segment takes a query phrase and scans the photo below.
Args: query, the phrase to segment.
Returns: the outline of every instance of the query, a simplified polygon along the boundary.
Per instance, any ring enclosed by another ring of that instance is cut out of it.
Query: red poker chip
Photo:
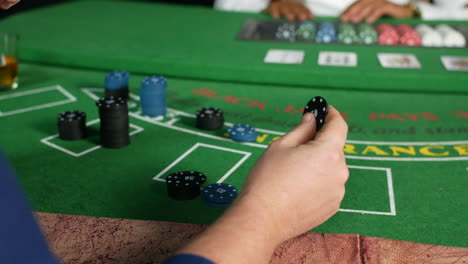
[[[383,32],[381,35],[389,36],[398,38],[399,37],[401,36],[395,31],[386,31],[388,32]]]
[[[397,45],[399,41],[399,37],[392,34],[390,35],[386,34],[388,35],[380,35],[379,38],[379,44],[382,45]]]
[[[389,31],[390,32],[386,32],[379,35],[379,38],[384,38],[399,39],[400,37],[397,33]]]
[[[389,31],[395,31],[395,28],[392,26],[388,24],[381,24],[376,27],[376,31],[379,33],[381,33]]]
[[[414,29],[408,25],[404,24],[397,26],[396,30],[401,34],[404,34],[408,32],[414,32]]]
[[[400,41],[402,45],[409,46],[421,46],[421,42],[422,42],[420,35],[416,32],[414,31],[410,31],[412,32],[407,32],[400,37]]]
[[[417,36],[407,36],[409,37],[401,38],[400,40],[401,44],[407,46],[421,46],[421,38],[420,38]]]

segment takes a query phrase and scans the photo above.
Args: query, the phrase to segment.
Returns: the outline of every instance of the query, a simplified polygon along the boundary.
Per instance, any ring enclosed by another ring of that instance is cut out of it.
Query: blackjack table
[[[468,260],[468,74],[462,70],[447,70],[441,57],[468,57],[468,48],[349,45],[271,41],[246,41],[238,37],[246,22],[252,19],[272,20],[264,14],[222,12],[206,8],[133,1],[76,1],[17,14],[0,21],[0,28],[20,35],[18,89],[0,92],[0,146],[15,169],[18,178],[55,253],[67,263],[156,263],[171,254],[224,212],[227,208],[207,206],[200,198],[184,201],[168,198],[165,177],[179,171],[199,171],[206,175],[206,185],[216,183],[232,184],[241,192],[249,171],[271,142],[285,134],[299,123],[306,103],[315,96],[322,96],[341,113],[350,128],[344,151],[350,173],[345,196],[338,213],[311,232],[283,244],[272,258],[271,263],[444,263],[463,263]],[[100,146],[100,120],[96,101],[105,96],[104,79],[107,73],[114,70],[130,71],[128,104],[130,143],[127,147],[112,149]],[[167,111],[165,115],[153,117],[142,114],[140,91],[142,78],[150,75],[161,75],[167,79],[166,101]],[[56,119],[60,113],[74,110],[86,112],[87,138],[70,142],[59,138]],[[197,128],[195,113],[204,106],[223,109],[225,122],[221,129],[210,131]],[[419,68],[384,68],[377,55],[382,53],[411,54],[421,63]],[[351,52],[356,54],[357,64],[353,67],[319,65],[319,52]],[[256,128],[257,138],[253,142],[241,143],[231,139],[227,130],[235,124],[248,124]],[[304,52],[301,63],[265,63],[265,56],[272,50]],[[397,20],[386,18],[376,23],[417,25],[423,22],[419,19]],[[423,23],[467,26],[468,22],[433,21]],[[323,21],[334,21],[334,18],[317,18]]]

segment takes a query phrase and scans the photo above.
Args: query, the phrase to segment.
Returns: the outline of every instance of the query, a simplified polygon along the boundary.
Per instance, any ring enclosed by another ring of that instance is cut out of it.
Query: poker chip
[[[338,42],[342,44],[346,44],[347,45],[357,43],[359,39],[356,31],[353,25],[349,23],[340,23],[338,27]]]
[[[79,140],[85,138],[87,134],[86,131],[86,115],[84,112],[76,111],[67,111],[59,114],[57,118],[57,122],[59,137],[64,140]]]
[[[123,71],[112,71],[107,74],[105,78],[104,84],[105,92],[105,96],[108,97],[112,96],[117,97],[121,97],[127,99],[128,99],[129,95],[128,81],[129,81],[130,76],[129,72]]]
[[[394,27],[388,24],[381,24],[376,27],[376,30],[378,34],[378,41],[379,45],[398,45],[400,41],[400,38],[398,33]]]
[[[207,186],[202,189],[202,200],[206,205],[214,207],[220,207],[229,206],[237,198],[238,194],[238,190],[234,186],[230,184],[220,183],[216,183]]]
[[[373,26],[367,23],[362,23],[358,25],[357,33],[358,35],[358,42],[361,44],[369,45],[376,44],[378,41],[378,35],[376,31]]]
[[[224,125],[224,115],[223,110],[219,109],[220,108],[209,107],[205,107],[200,109],[196,112],[196,127],[197,127],[204,130],[214,130],[222,128]]]
[[[317,43],[331,43],[336,42],[337,38],[337,34],[335,25],[333,23],[329,22],[324,22],[320,23],[316,34],[315,39]]]
[[[147,76],[142,80],[141,84],[140,95],[140,99],[142,114],[152,117],[161,116],[166,114],[166,95],[167,81],[164,77],[160,76]]]
[[[316,122],[316,129],[317,131],[323,127],[324,126],[326,117],[328,113],[328,105],[326,101],[323,97],[317,96],[313,98],[307,103],[307,104],[304,109],[304,114],[308,112],[313,114],[315,116]]]
[[[256,141],[257,137],[257,134],[255,128],[247,124],[236,124],[227,130],[229,134],[231,139],[238,142],[251,142]]]
[[[315,23],[311,21],[303,21],[305,22],[301,22],[297,30],[296,31],[296,38],[299,40],[308,41],[312,41],[315,39],[316,29]]]
[[[421,24],[415,27],[415,31],[421,36],[421,45],[425,47],[441,47],[443,44],[442,35],[433,28],[429,26],[424,24]]]
[[[451,27],[447,25],[443,24],[436,26],[435,30],[442,36],[443,46],[448,47],[465,47],[466,45],[466,40],[463,34]]]
[[[192,200],[200,195],[200,186],[206,182],[206,176],[202,173],[195,171],[183,171],[171,174],[165,178],[166,183],[168,196],[172,199],[177,200]]]
[[[99,109],[100,125],[100,142],[103,147],[110,148],[121,148],[130,144],[129,127],[129,121],[127,101],[123,98],[119,97],[116,98],[111,96],[111,97],[100,98],[96,103]]]
[[[421,46],[421,38],[419,34],[411,27],[410,26],[405,24],[401,24],[396,27],[396,29],[399,35],[400,39],[400,44],[406,46]]]
[[[294,42],[296,38],[296,28],[295,24],[291,23],[282,23],[284,24],[280,24],[277,29],[275,35],[277,39],[284,40],[292,42]]]
[[[461,34],[462,34],[465,40],[468,40],[468,27],[466,26],[459,26],[453,29],[457,31]]]

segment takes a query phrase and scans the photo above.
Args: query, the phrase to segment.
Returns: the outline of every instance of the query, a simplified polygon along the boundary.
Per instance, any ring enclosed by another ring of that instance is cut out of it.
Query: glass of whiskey
[[[18,35],[11,33],[4,33],[0,32],[0,91],[4,91],[11,90],[17,88],[18,84],[18,60],[17,55]]]

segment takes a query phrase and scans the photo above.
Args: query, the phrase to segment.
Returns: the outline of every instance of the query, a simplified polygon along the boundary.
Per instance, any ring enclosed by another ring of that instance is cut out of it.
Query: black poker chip
[[[284,23],[280,25],[279,25],[275,34],[275,35],[277,39],[291,41],[291,42],[295,41],[296,35],[296,25],[293,23]]]
[[[200,186],[206,182],[206,176],[202,173],[195,171],[184,171],[173,173],[166,177],[166,182],[168,195],[171,199],[178,200],[192,200],[200,195]]]
[[[114,90],[109,89],[105,89],[105,96],[107,97],[111,97],[119,98],[119,97],[127,100],[129,97],[129,91],[128,87],[123,88]]]
[[[213,107],[206,107],[199,109],[196,113],[196,127],[197,127],[204,130],[216,130],[222,128],[224,125],[224,113],[221,109]]]
[[[129,126],[128,106],[126,100],[121,97],[111,97],[100,98],[96,103],[99,109],[100,125],[100,142],[103,147],[110,148],[121,148],[130,145]]]
[[[316,122],[316,129],[317,131],[323,127],[324,126],[326,117],[328,113],[328,105],[326,101],[323,97],[319,96],[315,96],[317,97],[312,98],[307,104],[304,109],[304,114],[308,112],[313,114],[315,116]]]
[[[67,111],[59,114],[57,118],[57,122],[59,137],[64,140],[79,140],[84,138],[87,136],[86,127],[86,115],[84,112],[76,111]]]

